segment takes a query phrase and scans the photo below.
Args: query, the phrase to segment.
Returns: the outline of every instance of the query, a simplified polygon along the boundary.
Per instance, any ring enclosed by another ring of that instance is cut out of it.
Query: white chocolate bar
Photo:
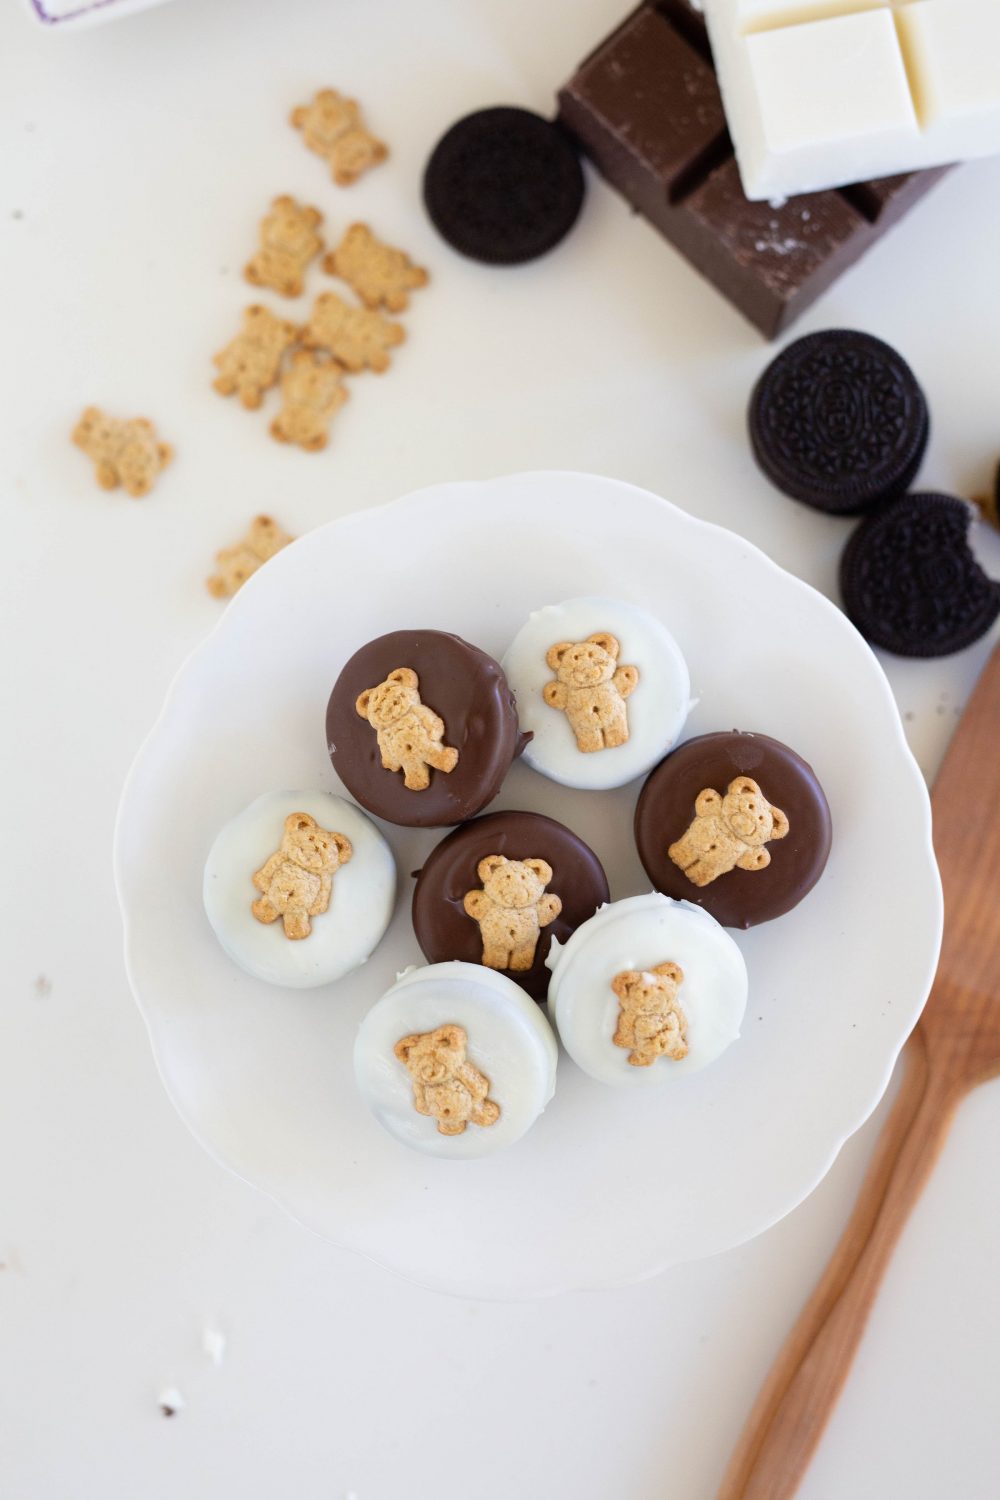
[[[1000,152],[1000,0],[704,0],[704,9],[727,118],[746,195],[751,200],[779,198],[897,174]]]

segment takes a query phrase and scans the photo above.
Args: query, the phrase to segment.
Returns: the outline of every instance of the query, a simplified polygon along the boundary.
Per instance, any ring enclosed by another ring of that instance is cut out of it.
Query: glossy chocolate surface
[[[765,735],[737,731],[700,736],[682,744],[651,772],[641,792],[635,813],[635,837],[640,858],[657,891],[701,906],[726,927],[747,928],[779,917],[794,907],[814,887],[827,862],[831,840],[831,816],[825,796],[812,768],[790,748]],[[731,870],[704,887],[697,887],[669,857],[668,848],[685,833],[695,815],[695,801],[701,791],[711,787],[724,796],[730,781],[743,774],[754,778],[769,801],[785,813],[790,823],[787,837],[767,843],[771,863],[760,871]]]
[[[479,964],[482,960],[482,939],[478,923],[464,911],[465,893],[483,887],[476,869],[481,859],[496,853],[511,859],[545,859],[553,869],[553,876],[545,891],[559,896],[563,907],[555,921],[541,929],[531,970],[519,972],[503,971],[536,999],[545,999],[550,974],[544,962],[554,936],[562,943],[610,897],[605,872],[593,851],[567,827],[541,814],[507,810],[480,817],[449,834],[431,853],[417,877],[412,906],[413,927],[422,951],[430,962],[457,960]]]
[[[774,338],[938,180],[943,168],[799,196],[778,204],[748,201],[742,192],[702,16],[685,0],[647,0],[583,62],[559,94],[559,116],[605,178],[766,336]]]
[[[330,695],[326,719],[327,744],[332,764],[350,794],[365,808],[388,821],[407,826],[450,826],[476,816],[497,794],[510,765],[526,741],[520,732],[513,698],[500,665],[490,656],[455,635],[432,630],[395,631],[367,643],[346,663]],[[420,700],[444,720],[444,743],[459,750],[458,762],[449,774],[432,769],[428,788],[418,791],[405,788],[403,774],[383,768],[375,728],[356,711],[358,695],[384,681],[391,671],[407,666],[418,674]]]

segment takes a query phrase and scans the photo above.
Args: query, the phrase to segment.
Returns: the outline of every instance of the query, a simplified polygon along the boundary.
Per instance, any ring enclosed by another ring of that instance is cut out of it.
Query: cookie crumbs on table
[[[358,373],[367,368],[380,374],[390,367],[390,350],[405,340],[405,330],[402,325],[387,318],[371,308],[352,306],[334,292],[325,292],[317,298],[310,318],[304,329],[302,341],[306,349],[325,349],[351,373]]]
[[[96,407],[88,407],[84,411],[70,438],[94,463],[97,482],[104,489],[111,490],[121,485],[133,499],[149,493],[157,476],[174,457],[172,446],[158,441],[154,425],[146,418],[119,419],[111,417]]]
[[[300,295],[304,286],[304,273],[308,265],[323,248],[323,241],[316,231],[323,220],[322,214],[314,207],[300,204],[290,195],[281,195],[273,200],[271,208],[261,222],[259,230],[259,248],[245,268],[244,276],[252,285],[269,287],[283,295],[293,297]]]
[[[326,88],[318,91],[310,104],[296,107],[290,114],[290,124],[302,133],[303,141],[308,148],[328,161],[333,179],[340,186],[349,186],[368,170],[386,159],[389,148],[365,128],[358,102],[342,95],[334,89]]]
[[[322,263],[324,270],[343,279],[357,292],[366,306],[373,309],[383,305],[390,312],[403,311],[408,305],[410,291],[424,287],[429,279],[427,271],[414,263],[406,253],[379,240],[367,225],[356,222],[347,229],[339,245],[326,255]]]
[[[301,331],[296,324],[280,319],[263,306],[256,304],[244,309],[242,330],[212,360],[220,373],[213,384],[216,391],[225,396],[237,394],[246,409],[259,409],[265,392],[277,383],[284,355],[298,340]]]
[[[337,410],[348,398],[349,394],[342,382],[344,370],[337,362],[325,361],[306,350],[298,350],[281,380],[283,407],[271,424],[270,432],[278,441],[296,444],[308,452],[320,451],[327,446],[329,424]]]
[[[217,571],[206,580],[208,591],[216,598],[231,598],[253,573],[280,550],[295,539],[284,531],[272,517],[262,514],[254,518],[244,539],[235,546],[221,550],[216,555]]]

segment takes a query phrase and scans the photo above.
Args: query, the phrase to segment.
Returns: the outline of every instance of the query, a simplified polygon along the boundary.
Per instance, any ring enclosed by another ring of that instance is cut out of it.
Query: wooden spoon
[[[935,983],[924,1011],[903,1053],[906,1073],[846,1231],[759,1394],[718,1493],[718,1500],[788,1500],[798,1488],[846,1379],[889,1259],[941,1148],[958,1103],[969,1090],[1000,1072],[1000,905],[996,897],[996,873],[1000,863],[1000,795],[1000,645],[994,651],[959,724],[933,789],[934,843],[943,881],[946,918],[943,945]],[[970,815],[970,807],[987,810],[986,815]]]

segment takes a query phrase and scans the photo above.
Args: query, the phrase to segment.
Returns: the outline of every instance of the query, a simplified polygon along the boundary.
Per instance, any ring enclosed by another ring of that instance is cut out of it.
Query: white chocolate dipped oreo
[[[503,658],[503,668],[515,696],[521,729],[532,733],[522,758],[540,773],[564,785],[587,791],[620,786],[646,773],[671,748],[680,733],[690,708],[690,680],[685,660],[673,636],[659,620],[638,607],[619,600],[583,596],[535,611],[516,635]]]
[[[566,1051],[583,1071],[603,1083],[632,1086],[663,1086],[673,1078],[708,1067],[738,1037],[747,999],[748,981],[743,957],[733,938],[702,908],[653,893],[610,903],[579,927],[562,947],[554,943],[547,962],[552,971],[548,1011]]]
[[[554,1094],[558,1049],[551,1029],[534,1001],[508,977],[475,964],[454,961],[406,970],[361,1021],[354,1051],[355,1072],[361,1095],[379,1123],[400,1142],[430,1155],[459,1159],[480,1158],[515,1143],[531,1128]]]
[[[233,819],[217,835],[206,862],[203,888],[206,913],[223,949],[240,967],[261,980],[284,987],[304,988],[333,983],[365,962],[382,938],[392,916],[396,884],[395,862],[388,844],[373,823],[354,804],[326,792],[281,792],[264,794]]]

